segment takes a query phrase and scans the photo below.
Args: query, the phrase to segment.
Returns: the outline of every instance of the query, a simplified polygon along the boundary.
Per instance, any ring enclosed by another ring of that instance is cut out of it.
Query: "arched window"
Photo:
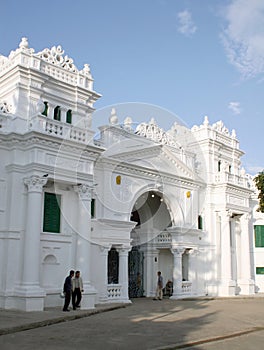
[[[232,173],[232,166],[230,164],[229,166],[228,170],[229,168],[229,173]]]
[[[42,115],[47,116],[48,114],[48,102],[46,101],[44,101],[45,108],[43,112],[42,111]]]
[[[221,170],[221,161],[219,159],[218,164],[218,172],[222,171]]]
[[[69,109],[67,112],[66,117],[66,123],[72,124],[72,110]]]
[[[60,106],[56,106],[54,110],[54,120],[60,121],[61,119],[61,113]]]

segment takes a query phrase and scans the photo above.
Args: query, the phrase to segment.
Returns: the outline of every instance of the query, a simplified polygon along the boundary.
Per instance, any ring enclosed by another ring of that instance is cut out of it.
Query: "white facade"
[[[94,102],[101,96],[93,90],[93,79],[88,65],[79,71],[59,46],[36,53],[28,47],[27,39],[23,38],[18,48],[7,57],[0,56],[0,304],[0,308],[16,308],[28,311],[40,310],[44,307],[62,305],[59,297],[64,279],[70,269],[80,269],[84,283],[82,309],[94,308],[95,303],[128,302],[131,296],[154,296],[157,270],[161,270],[165,281],[173,280],[173,298],[210,295],[222,296],[249,295],[264,291],[264,282],[261,275],[255,275],[256,267],[264,266],[263,248],[254,248],[253,224],[263,224],[263,218],[255,212],[257,204],[252,183],[241,167],[241,151],[234,131],[230,134],[221,122],[211,125],[206,117],[202,125],[189,129],[176,124],[166,133],[153,120],[133,128],[129,117],[120,125],[113,109],[108,125],[100,127],[100,139],[95,140],[91,125]]]

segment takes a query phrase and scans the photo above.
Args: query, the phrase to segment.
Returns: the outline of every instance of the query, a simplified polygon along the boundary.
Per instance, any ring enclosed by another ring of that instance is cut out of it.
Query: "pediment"
[[[128,140],[119,144],[116,144],[106,151],[103,156],[105,158],[112,159],[116,162],[117,161],[123,164],[124,163],[138,167],[169,174],[167,175],[183,177],[190,179],[197,179],[197,175],[195,171],[193,159],[192,155],[187,156],[179,149],[174,149],[167,145],[158,144],[148,140],[140,138],[139,140]],[[184,162],[181,158],[184,158]]]

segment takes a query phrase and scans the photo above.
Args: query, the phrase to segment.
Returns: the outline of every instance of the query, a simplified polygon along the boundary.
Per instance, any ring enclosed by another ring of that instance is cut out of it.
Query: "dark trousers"
[[[72,294],[72,301],[73,309],[74,309],[79,306],[80,306],[80,303],[82,296],[80,288],[75,288],[75,289]]]
[[[71,297],[71,292],[66,292],[65,295],[65,300],[63,309],[65,312],[68,308],[70,303]]]

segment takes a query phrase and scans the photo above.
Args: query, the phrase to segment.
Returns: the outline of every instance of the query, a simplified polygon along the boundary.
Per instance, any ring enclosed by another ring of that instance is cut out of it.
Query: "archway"
[[[146,278],[146,271],[144,271],[144,247],[150,242],[156,239],[158,235],[165,231],[168,227],[172,226],[172,219],[167,205],[162,193],[155,191],[149,191],[139,196],[133,207],[130,220],[137,223],[136,227],[131,231],[131,236],[133,248],[129,254],[129,298],[144,296],[144,281]]]

